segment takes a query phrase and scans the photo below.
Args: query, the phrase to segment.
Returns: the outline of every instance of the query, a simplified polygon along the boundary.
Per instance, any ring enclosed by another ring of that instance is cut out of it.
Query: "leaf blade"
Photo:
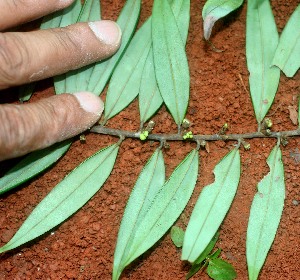
[[[215,280],[231,280],[235,279],[237,275],[236,272],[231,264],[221,259],[217,258],[218,259],[213,259],[209,261],[209,264],[207,268],[207,272],[210,277]]]
[[[300,30],[299,26],[300,16],[300,4],[293,13],[287,23],[280,37],[278,46],[273,59],[272,64],[277,66],[284,72],[287,77],[293,77],[299,68],[300,66]]]
[[[66,92],[71,93],[83,91],[86,91],[90,77],[95,66],[95,62],[93,64],[85,66],[79,69],[74,70],[69,72],[65,74],[66,86]],[[88,0],[90,1],[85,1],[77,18],[76,22],[88,22],[97,21],[101,19],[101,11],[100,2],[97,0]]]
[[[199,256],[205,249],[217,231],[225,216],[229,209],[236,192],[240,176],[240,157],[238,148],[235,148],[224,157],[216,166],[214,170],[215,178],[215,182],[205,187],[202,191],[196,203],[186,230],[182,252],[181,260],[187,260],[190,262],[195,262]]]
[[[105,61],[97,63],[94,68],[90,78],[89,83],[87,90],[95,94],[99,95],[103,90],[112,73],[112,72],[119,61],[130,40],[137,23],[139,17],[141,2],[141,0],[127,0],[118,18],[117,22],[120,27],[122,31],[122,41],[121,45],[119,49],[113,57]]]
[[[280,70],[274,66],[270,66],[275,53],[276,48],[278,44],[279,38],[274,18],[269,1],[270,0],[252,0],[248,2],[247,13],[246,36],[246,54],[248,70],[250,74],[249,78],[250,92],[253,106],[258,124],[259,122],[260,124],[271,106],[278,88],[280,74]]]
[[[155,72],[158,86],[163,99],[178,126],[180,125],[185,115],[189,98],[189,69],[184,45],[173,13],[169,3],[167,0],[155,0],[154,2],[152,16],[152,37]]]
[[[118,151],[119,143],[117,143],[101,150],[97,153],[90,157],[76,168],[62,181],[42,200],[25,221],[17,232],[9,242],[0,248],[0,253],[17,247],[43,234],[59,224],[73,214],[85,204],[99,189],[102,186],[112,170]]]
[[[186,157],[176,168],[168,180],[163,186],[161,190],[152,202],[150,207],[144,218],[139,225],[134,237],[134,242],[131,246],[131,249],[128,254],[127,264],[128,264],[141,255],[157,242],[172,225],[176,220],[183,210],[189,199],[192,193],[196,183],[198,172],[198,151],[193,149]]]
[[[27,156],[5,174],[0,180],[0,195],[16,187],[34,177],[46,169],[53,164],[64,155],[71,145],[71,140],[66,141],[62,142],[45,149],[33,152]]]
[[[257,278],[265,260],[268,252],[273,242],[280,220],[282,214],[285,196],[284,170],[283,167],[281,151],[279,145],[277,145],[272,150],[267,160],[267,163],[271,171],[259,182],[257,187],[258,191],[254,197],[251,208],[247,231],[246,248],[246,252],[249,277],[250,280],[257,279]]]
[[[241,6],[244,0],[207,0],[202,10],[203,26],[204,32],[204,36],[205,40],[209,40],[211,33],[213,27],[216,21],[223,17],[224,17]]]
[[[128,253],[128,249],[133,240],[133,234],[138,225],[145,215],[150,203],[158,193],[165,181],[165,169],[164,162],[161,150],[158,148],[148,161],[140,174],[132,191],[125,210],[119,230],[117,244],[115,249],[113,271],[113,279],[118,279],[121,273],[127,264],[126,263],[126,254]]]
[[[141,80],[139,95],[139,99],[140,121],[142,127],[145,122],[151,118],[158,109],[159,109],[163,102],[157,83],[155,75],[155,71],[153,57],[153,53],[152,44],[147,58],[145,64],[142,75]],[[186,43],[188,32],[190,16],[189,12],[190,8],[190,1],[184,0],[179,1],[171,1],[171,8],[174,14],[182,39],[185,45]],[[152,43],[152,38],[150,38],[150,39]]]
[[[134,36],[124,54],[115,69],[111,78],[108,89],[105,103],[104,118],[104,122],[116,115],[131,103],[138,94],[144,66],[151,46],[151,21],[147,20]]]

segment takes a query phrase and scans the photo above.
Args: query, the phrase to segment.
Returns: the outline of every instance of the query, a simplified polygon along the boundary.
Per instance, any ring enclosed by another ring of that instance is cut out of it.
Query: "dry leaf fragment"
[[[295,105],[289,105],[288,108],[290,116],[289,116],[293,124],[296,125],[298,124],[298,114],[297,109]]]

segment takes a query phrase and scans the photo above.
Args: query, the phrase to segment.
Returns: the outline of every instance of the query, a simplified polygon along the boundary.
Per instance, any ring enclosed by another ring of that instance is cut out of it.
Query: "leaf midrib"
[[[95,167],[91,173],[87,176],[85,178],[80,185],[76,188],[67,196],[57,205],[59,206],[71,196],[74,192],[80,188],[85,181],[91,176],[95,170],[99,168],[113,152],[118,146],[118,145],[114,144],[116,145],[112,151],[108,154],[96,168]],[[13,242],[11,244],[10,242],[3,246],[2,248],[9,247],[11,247],[11,245],[17,242],[21,239],[40,224],[43,221],[51,215],[54,211],[58,209],[58,207],[56,207],[53,209],[45,215],[44,219],[41,220],[32,227],[25,232],[27,233],[25,233]],[[26,240],[25,244],[27,242]],[[32,239],[28,240],[29,241]],[[1,249],[0,251],[1,253]]]
[[[225,182],[224,180],[223,182],[219,188],[219,189],[215,198],[212,203],[210,208],[209,209],[202,225],[198,232],[196,239],[195,237],[195,241],[193,244],[192,249],[191,249],[187,259],[191,256],[192,252],[194,249],[194,247],[197,242],[199,238],[199,236],[203,228],[207,222],[208,219],[210,215],[210,213],[214,207],[214,205],[216,201],[219,196],[220,192],[224,186]],[[233,155],[228,168],[225,173],[224,178],[226,178],[227,177],[232,166],[232,164],[234,160],[236,155],[237,149],[235,149],[234,155]],[[217,181],[217,176],[215,180],[214,185]]]

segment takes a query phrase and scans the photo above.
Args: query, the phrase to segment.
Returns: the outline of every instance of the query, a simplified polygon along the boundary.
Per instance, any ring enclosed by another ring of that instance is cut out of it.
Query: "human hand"
[[[117,24],[111,21],[100,21],[91,23],[79,23],[63,28],[48,30],[41,30],[23,33],[19,32],[12,32],[0,33],[0,90],[13,86],[39,80],[66,72],[106,58],[115,53],[120,46],[121,38],[121,31]],[[32,103],[21,105],[8,104],[0,105],[0,160],[16,157],[38,149],[41,149],[76,135],[90,127],[99,119],[103,111],[103,103],[100,98],[91,93],[85,92],[58,95]],[[55,11],[69,6],[74,0],[19,0],[11,1],[0,1],[0,30],[4,30],[10,27],[38,18]]]

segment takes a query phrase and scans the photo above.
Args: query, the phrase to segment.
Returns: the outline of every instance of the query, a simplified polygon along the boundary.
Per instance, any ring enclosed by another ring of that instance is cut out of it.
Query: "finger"
[[[19,32],[9,32],[0,34],[0,89],[6,88],[14,85],[18,85],[64,73],[70,70],[76,69],[96,61],[101,60],[110,56],[118,50],[121,40],[121,31],[118,25],[114,22],[107,20],[87,23],[78,23],[67,27],[48,30],[42,30],[24,33]]]
[[[0,9],[1,13],[0,22],[0,30],[4,30],[10,27],[18,25],[36,19],[53,12],[64,8],[70,5],[74,0],[50,0],[52,1],[46,0],[2,0],[0,3]]]
[[[100,117],[103,111],[104,106],[100,98],[91,93],[85,92],[72,94],[64,94],[53,96],[49,98],[43,99],[35,103],[31,103],[20,105],[7,104],[0,106],[0,121],[1,125],[0,136],[0,160],[16,157],[38,149],[41,149],[74,136],[91,127]]]

